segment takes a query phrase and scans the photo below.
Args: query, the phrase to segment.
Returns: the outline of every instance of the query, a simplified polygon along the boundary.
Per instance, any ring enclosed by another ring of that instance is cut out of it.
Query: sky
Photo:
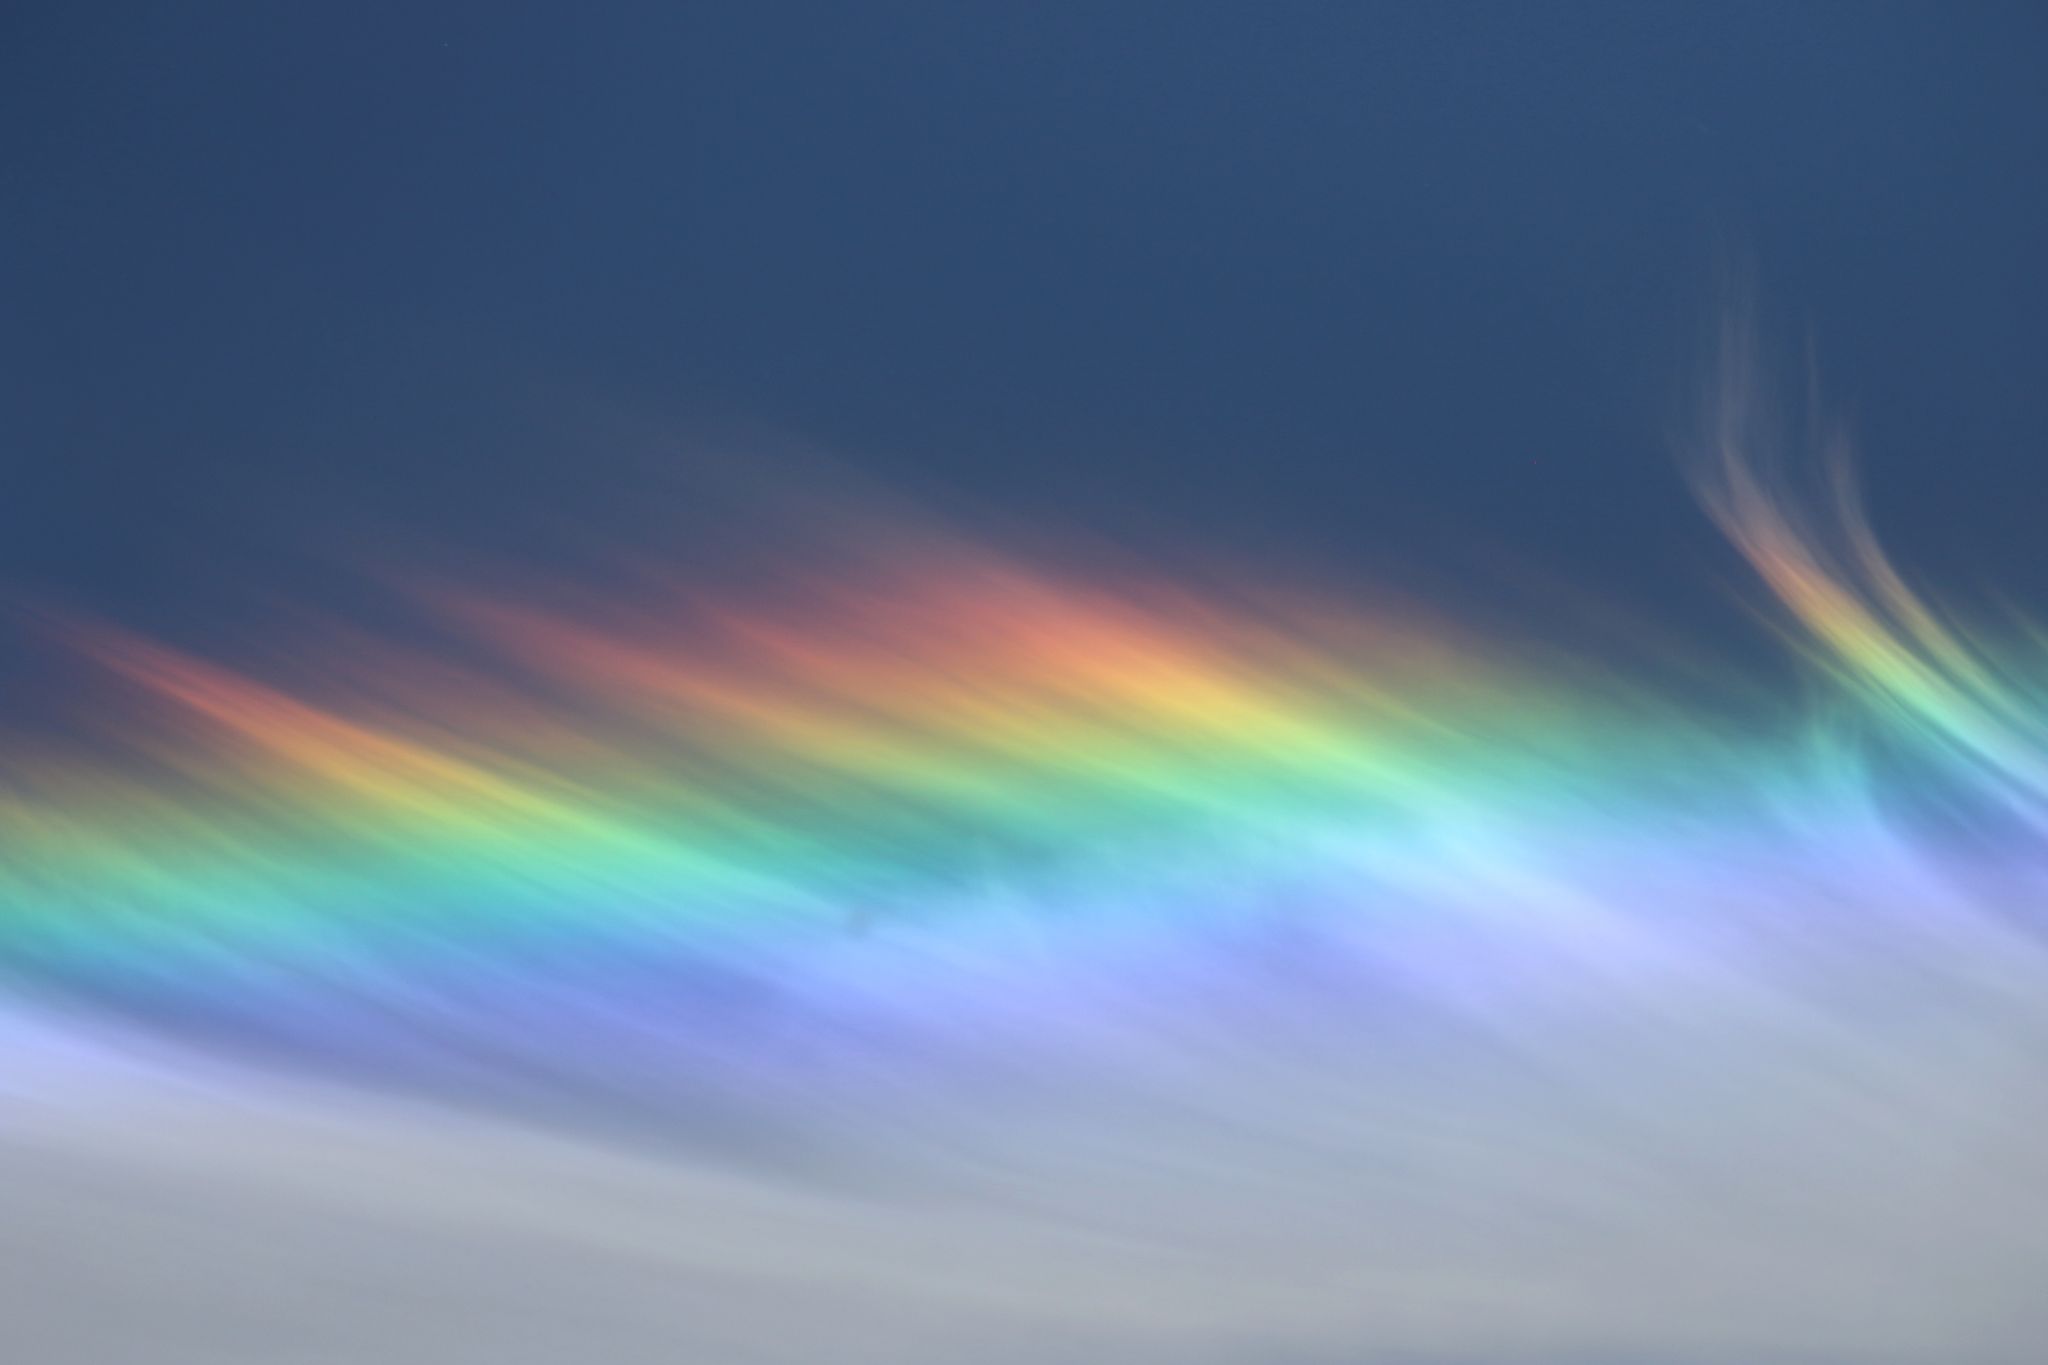
[[[352,3],[9,4],[0,23],[0,1317],[39,1365],[326,1360],[1383,1365],[2022,1365],[2039,1357],[2048,1178],[2037,1135],[2048,1106],[2048,693],[2038,512],[2048,420],[2048,15],[2031,3],[466,3]],[[1822,475],[1850,447],[1865,501]]]
[[[33,588],[177,618],[205,614],[204,569],[236,553],[401,522],[454,543],[510,538],[535,509],[631,499],[613,423],[647,451],[813,449],[900,492],[1364,579],[1404,575],[1478,585],[1520,563],[1709,628],[1721,612],[1720,552],[1671,467],[1727,263],[1741,263],[1794,357],[1810,342],[1826,390],[1856,426],[1886,532],[1963,583],[2038,584],[2031,537],[2048,313],[2037,244],[2048,235],[2048,104],[2036,80],[2045,27],[2032,5],[771,4],[11,5],[0,63],[0,445],[8,465],[0,575]]]

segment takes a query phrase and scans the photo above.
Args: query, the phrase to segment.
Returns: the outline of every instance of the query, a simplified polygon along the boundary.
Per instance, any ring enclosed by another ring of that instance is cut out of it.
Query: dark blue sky
[[[516,540],[525,516],[627,495],[631,429],[808,442],[911,492],[993,505],[1030,524],[1077,523],[1368,577],[1404,566],[1476,580],[1524,557],[1681,619],[1704,608],[1719,561],[1668,460],[1727,251],[1748,258],[1791,334],[1810,325],[1828,382],[1864,435],[1879,514],[1908,556],[1950,574],[2048,590],[2037,542],[2048,428],[2048,13],[2036,5],[1072,3],[103,4],[10,4],[0,22],[0,576],[124,610],[204,611],[201,568],[230,550],[401,520],[452,540]]]

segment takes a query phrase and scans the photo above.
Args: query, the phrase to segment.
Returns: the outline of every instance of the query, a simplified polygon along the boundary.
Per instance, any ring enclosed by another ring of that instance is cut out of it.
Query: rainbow
[[[84,739],[13,744],[0,794],[0,990],[252,1054],[420,1085],[648,1108],[733,1088],[809,1086],[929,1061],[971,1067],[1048,1048],[1098,1056],[1162,1029],[1230,1030],[1284,1017],[1310,1029],[1398,1000],[1525,1001],[1588,970],[1645,981],[1692,980],[1753,934],[1785,929],[1774,901],[1799,867],[1857,905],[1910,884],[1938,903],[1925,863],[1886,821],[1853,746],[1801,716],[1742,728],[1584,663],[1491,645],[1427,620],[1268,591],[1201,594],[1168,582],[1062,570],[887,527],[867,558],[715,595],[677,575],[638,575],[634,589],[511,594],[437,582],[404,590],[404,608],[432,628],[399,638],[339,619],[233,662],[73,615],[39,622],[47,647],[87,668]],[[1760,447],[1746,391],[1735,386],[1698,477],[1706,505],[1800,627],[1837,699],[2029,819],[2048,789],[2041,707],[1884,562],[1839,461],[1832,502],[1802,509]]]

